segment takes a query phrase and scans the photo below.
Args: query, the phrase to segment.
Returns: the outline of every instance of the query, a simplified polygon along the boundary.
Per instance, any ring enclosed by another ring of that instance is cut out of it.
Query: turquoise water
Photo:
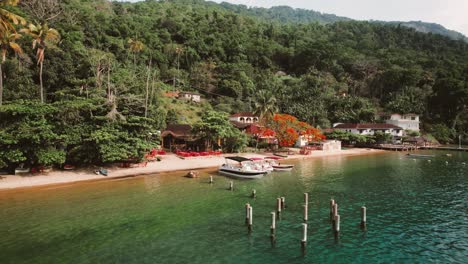
[[[431,161],[405,158],[402,153],[394,153],[355,157],[332,157],[320,159],[295,161],[296,167],[292,172],[270,174],[259,180],[234,180],[234,191],[227,191],[230,179],[205,171],[200,179],[187,179],[180,174],[146,176],[136,178],[44,188],[32,191],[0,192],[0,263],[390,263],[423,263],[440,262],[466,263],[468,256],[467,190],[468,176],[468,157],[467,153],[453,153],[452,157],[443,156],[443,152],[432,152],[439,155]],[[272,246],[269,235],[270,215],[279,196],[286,197],[286,208],[277,224],[276,244]],[[306,251],[302,252],[300,244],[302,229],[302,205],[304,192],[310,192],[308,242]],[[334,239],[329,218],[329,201],[332,197],[338,201],[341,220],[341,233],[338,239]],[[245,202],[249,202],[253,205],[254,222],[253,231],[249,236],[245,222]],[[361,205],[367,206],[367,231],[359,229]],[[257,189],[257,199],[250,198],[251,189]],[[214,185],[208,184],[208,175],[214,175]]]

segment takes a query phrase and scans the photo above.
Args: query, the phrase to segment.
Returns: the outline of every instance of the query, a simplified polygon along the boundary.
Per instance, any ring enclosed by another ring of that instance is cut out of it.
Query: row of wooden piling
[[[275,234],[276,232],[276,220],[281,218],[282,209],[283,211],[286,206],[285,201],[285,197],[278,197],[276,200],[276,212],[271,212],[271,223],[270,230],[271,240],[273,244],[276,240]],[[334,199],[330,199],[330,218],[332,225],[332,229],[336,238],[340,237],[339,236],[340,228],[340,216],[338,212],[338,204]],[[307,242],[307,231],[308,227],[307,223],[308,219],[308,212],[309,198],[308,193],[304,193],[304,203],[303,205],[304,211],[302,227],[302,235],[301,244],[304,249]],[[253,208],[248,202],[245,206],[246,214],[246,219],[245,221],[248,227],[249,233],[253,231]],[[360,225],[364,230],[366,227],[366,207],[362,205],[361,210],[361,221]],[[252,192],[252,197],[256,197],[256,192],[254,189]]]

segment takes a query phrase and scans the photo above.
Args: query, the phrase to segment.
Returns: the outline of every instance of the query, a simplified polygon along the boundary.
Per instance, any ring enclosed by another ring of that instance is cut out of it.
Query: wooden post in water
[[[333,206],[333,211],[332,226],[333,230],[335,229],[336,221],[336,217],[338,214],[338,204],[335,202]]]
[[[304,193],[304,202],[307,206],[308,204],[308,199],[309,201],[308,193]]]
[[[253,210],[252,206],[249,206],[249,216],[248,231],[251,232],[252,232],[253,228]]]
[[[365,229],[366,227],[366,208],[367,207],[363,206],[361,208],[361,228]]]
[[[276,227],[276,214],[275,212],[271,212],[272,222],[270,230],[271,228],[271,234],[274,235]]]
[[[285,208],[285,197],[281,197],[281,206],[284,211]]]
[[[307,242],[307,224],[305,223],[302,224],[303,228],[303,234],[301,242],[302,248],[305,249]]]
[[[307,222],[308,220],[308,204],[305,204],[303,205],[304,209],[304,222]]]
[[[212,184],[213,184],[213,176],[210,176],[210,178],[209,183]]]
[[[249,223],[249,210],[250,204],[248,203],[246,203],[245,208],[246,210],[245,214],[246,212],[245,224],[248,225]]]
[[[252,198],[256,198],[256,191],[254,188],[252,191]]]
[[[335,225],[334,227],[335,237],[338,238],[340,230],[340,215],[335,215]]]
[[[229,190],[233,191],[234,190],[233,181],[230,181],[230,185]]]
[[[330,201],[330,220],[333,221],[334,213],[334,211],[333,213],[335,201],[336,200],[332,199]]]
[[[277,205],[276,203],[277,207],[277,213],[278,219],[280,218],[281,210],[281,198],[277,198]]]

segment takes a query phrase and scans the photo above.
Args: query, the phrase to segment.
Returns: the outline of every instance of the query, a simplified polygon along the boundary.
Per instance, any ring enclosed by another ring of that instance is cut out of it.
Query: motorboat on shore
[[[253,163],[251,159],[246,158],[238,156],[234,156],[232,157],[225,157],[226,163],[222,165],[219,169],[220,174],[232,177],[248,179],[254,179],[263,177],[268,172],[259,168]],[[233,163],[233,161],[236,162],[238,163]]]
[[[262,170],[263,170],[267,171],[267,173],[273,172],[274,170],[270,163],[268,162],[263,158],[259,158],[255,157],[257,158],[250,158],[250,159],[253,163],[255,167],[255,169]]]
[[[290,164],[282,164],[278,161],[282,159],[281,158],[273,156],[271,157],[266,157],[265,160],[270,164],[274,171],[291,171],[294,167],[294,165]]]

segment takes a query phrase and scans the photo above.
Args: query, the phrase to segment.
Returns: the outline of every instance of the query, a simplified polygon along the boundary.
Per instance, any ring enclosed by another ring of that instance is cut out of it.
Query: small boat
[[[222,165],[219,169],[219,173],[227,176],[239,178],[250,179],[255,179],[263,177],[268,171],[256,168],[251,159],[246,158],[238,156],[234,156],[232,157],[225,157],[226,163]],[[235,161],[239,163],[237,164],[229,163],[229,161]]]
[[[275,153],[273,153],[274,156],[283,157],[281,158],[286,158],[289,156],[285,154]]]
[[[99,175],[108,176],[108,170],[106,169],[102,169],[102,168],[98,170],[96,170],[94,171],[96,175]]]
[[[294,165],[288,164],[282,164],[278,162],[276,162],[282,158],[276,157],[266,157],[265,160],[267,160],[270,164],[272,167],[274,171],[291,171],[294,167]]]
[[[191,178],[198,178],[199,176],[198,172],[194,171],[191,171],[187,173],[186,176],[186,177]]]
[[[16,168],[14,172],[15,172],[15,175],[21,174],[25,174],[30,172],[30,169],[28,168]]]
[[[409,153],[405,156],[413,158],[434,158],[435,156],[435,155],[419,154],[409,154]]]
[[[75,168],[75,166],[67,164],[63,166],[63,169],[66,170],[74,170]]]
[[[263,158],[250,158],[250,159],[253,163],[255,167],[255,169],[260,170],[264,170],[268,173],[272,172],[274,170],[270,163],[266,162]]]

